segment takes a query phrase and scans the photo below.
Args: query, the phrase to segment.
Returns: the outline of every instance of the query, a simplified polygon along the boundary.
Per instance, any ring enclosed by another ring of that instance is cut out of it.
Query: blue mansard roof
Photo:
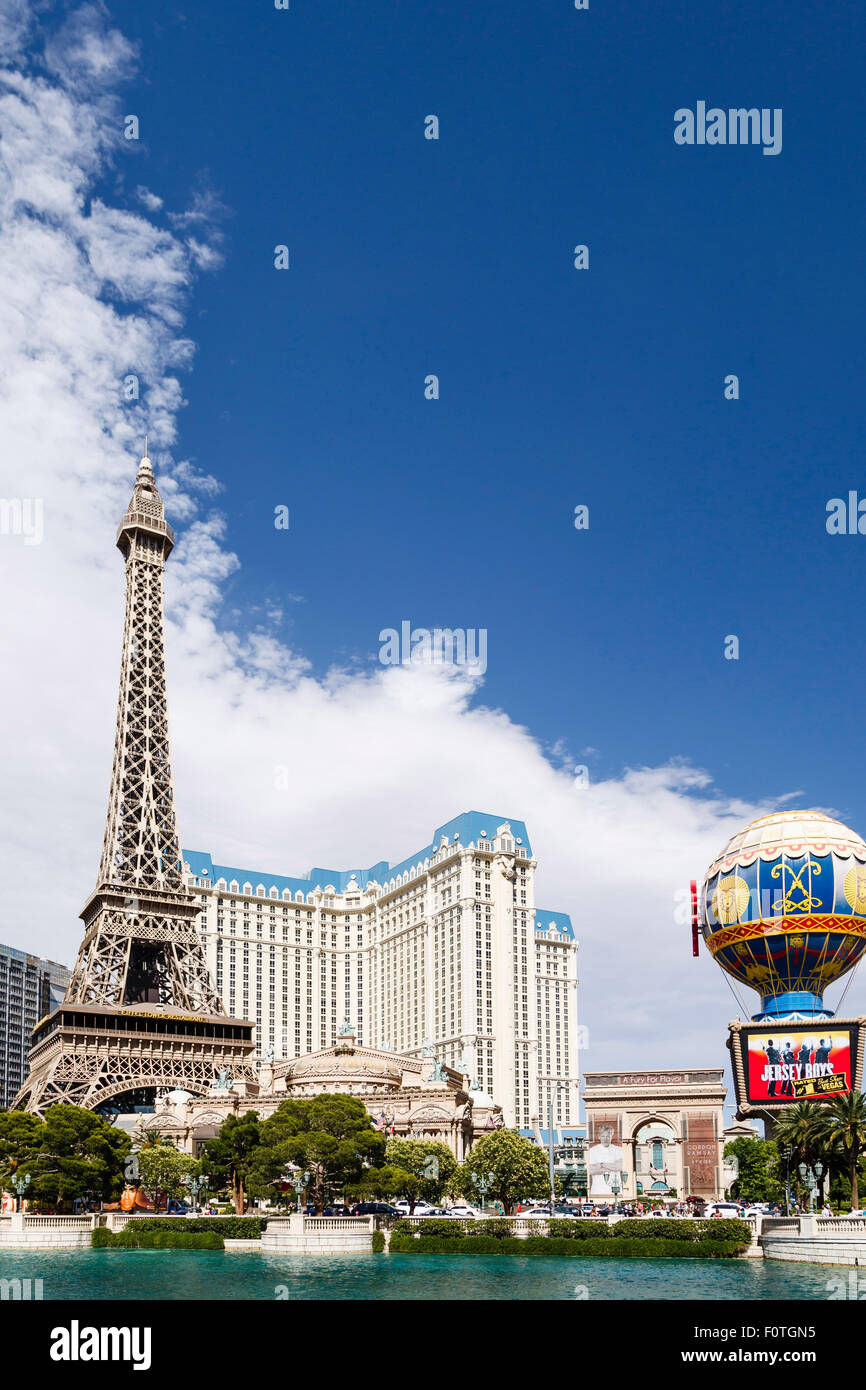
[[[510,824],[512,834],[531,857],[532,852],[524,821],[470,810],[457,816],[436,830],[430,844],[402,862],[390,867],[387,861],[381,861],[369,868],[350,870],[311,869],[305,876],[287,877],[267,872],[245,870],[214,863],[211,856],[204,852],[183,849],[181,857],[196,878],[208,878],[214,884],[221,879],[229,882],[263,884],[267,893],[275,886],[281,895],[287,888],[293,895],[300,890],[305,894],[318,887],[323,889],[331,884],[338,893],[350,892],[354,884],[362,891],[370,880],[381,883],[416,866],[422,866],[439,848],[443,838],[466,847],[483,841],[482,831],[486,832],[486,838],[492,840],[501,824]],[[567,922],[570,930],[570,920],[563,914],[546,913],[545,920],[562,919]]]
[[[545,910],[540,908],[536,908],[535,925],[536,934],[547,931],[554,925],[560,933],[565,935],[569,940],[574,940],[574,931],[570,916],[565,913]]]

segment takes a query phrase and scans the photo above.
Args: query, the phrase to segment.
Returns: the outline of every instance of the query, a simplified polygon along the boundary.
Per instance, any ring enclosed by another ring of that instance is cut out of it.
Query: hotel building
[[[573,1125],[578,1115],[577,945],[569,916],[536,908],[534,894],[535,861],[524,823],[470,811],[439,827],[428,846],[395,867],[383,861],[369,868],[343,871],[316,869],[297,879],[217,864],[208,853],[183,850],[186,881],[201,902],[199,926],[211,975],[229,1016],[255,1020],[258,1058],[281,1061],[333,1046],[344,1018],[352,1023],[359,1044],[413,1056],[428,1056],[471,1077],[473,1085],[502,1107],[506,1125],[527,1128],[540,1113],[546,1120],[549,1095],[553,1090],[556,1124]]]
[[[61,1004],[71,974],[67,968],[53,961],[45,960],[20,950],[0,944],[0,1109],[9,1108],[28,1075],[31,1034],[38,1022]]]

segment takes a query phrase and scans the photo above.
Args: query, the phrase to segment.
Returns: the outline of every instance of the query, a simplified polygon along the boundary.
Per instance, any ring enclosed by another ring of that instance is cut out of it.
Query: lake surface
[[[341,1301],[370,1300],[708,1300],[745,1301],[777,1299],[827,1300],[829,1282],[846,1272],[828,1266],[760,1260],[659,1260],[643,1259],[381,1255],[290,1255],[204,1251],[46,1251],[0,1253],[0,1279],[42,1279],[44,1300],[318,1300]]]

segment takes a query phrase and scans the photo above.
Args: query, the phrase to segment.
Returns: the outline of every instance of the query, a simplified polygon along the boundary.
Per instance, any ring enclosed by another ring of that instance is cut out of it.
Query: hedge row
[[[652,1240],[602,1237],[598,1239],[573,1240],[561,1237],[531,1236],[524,1239],[513,1237],[468,1236],[459,1240],[424,1235],[417,1237],[393,1233],[390,1244],[390,1253],[429,1254],[577,1256],[601,1256],[617,1258],[731,1258],[741,1254],[744,1248],[742,1242],[729,1240],[694,1242],[658,1239]]]
[[[720,1218],[701,1220],[668,1218],[652,1219],[623,1219],[606,1228],[591,1218],[577,1220],[571,1219],[554,1220],[550,1225],[550,1234],[572,1239],[617,1238],[672,1241],[693,1243],[727,1241],[744,1242],[748,1245],[751,1241],[751,1229],[748,1223],[736,1218]]]
[[[129,1226],[118,1232],[113,1232],[104,1227],[93,1230],[91,1237],[92,1248],[145,1249],[201,1249],[224,1250],[224,1237],[216,1232],[189,1232],[181,1229],[161,1230],[144,1230]]]
[[[731,1242],[748,1246],[751,1240],[751,1230],[747,1222],[738,1219],[680,1220],[673,1218],[649,1219],[623,1219],[610,1226],[603,1221],[591,1218],[563,1218],[551,1220],[545,1234],[539,1233],[542,1239],[556,1238],[583,1245],[588,1241],[622,1240],[663,1241],[684,1244]],[[512,1221],[494,1219],[464,1222],[451,1219],[425,1219],[422,1226],[403,1220],[395,1222],[394,1233],[400,1236],[434,1238],[453,1243],[476,1237],[497,1240],[507,1239],[513,1235]]]
[[[134,1223],[135,1229],[158,1230],[181,1230],[185,1232],[204,1233],[217,1233],[224,1237],[234,1239],[259,1239],[267,1224],[267,1218],[248,1216],[234,1217],[177,1217],[159,1218],[136,1217],[123,1229],[130,1229]]]

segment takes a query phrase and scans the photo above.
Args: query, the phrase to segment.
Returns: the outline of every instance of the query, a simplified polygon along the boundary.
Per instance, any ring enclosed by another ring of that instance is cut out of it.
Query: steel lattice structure
[[[228,1067],[236,1078],[256,1079],[250,1061],[252,1024],[225,1020],[225,1011],[211,981],[196,925],[199,907],[184,881],[176,819],[169,741],[162,575],[174,541],[145,449],[129,506],[117,532],[117,545],[126,561],[126,608],[111,788],[97,887],[81,913],[86,928],[62,1008],[34,1031],[30,1077],[15,1101],[36,1112],[59,1100],[94,1108],[127,1091],[179,1086],[200,1094],[212,1082],[216,1067]],[[131,1020],[162,1017],[165,1026],[132,1025]]]

